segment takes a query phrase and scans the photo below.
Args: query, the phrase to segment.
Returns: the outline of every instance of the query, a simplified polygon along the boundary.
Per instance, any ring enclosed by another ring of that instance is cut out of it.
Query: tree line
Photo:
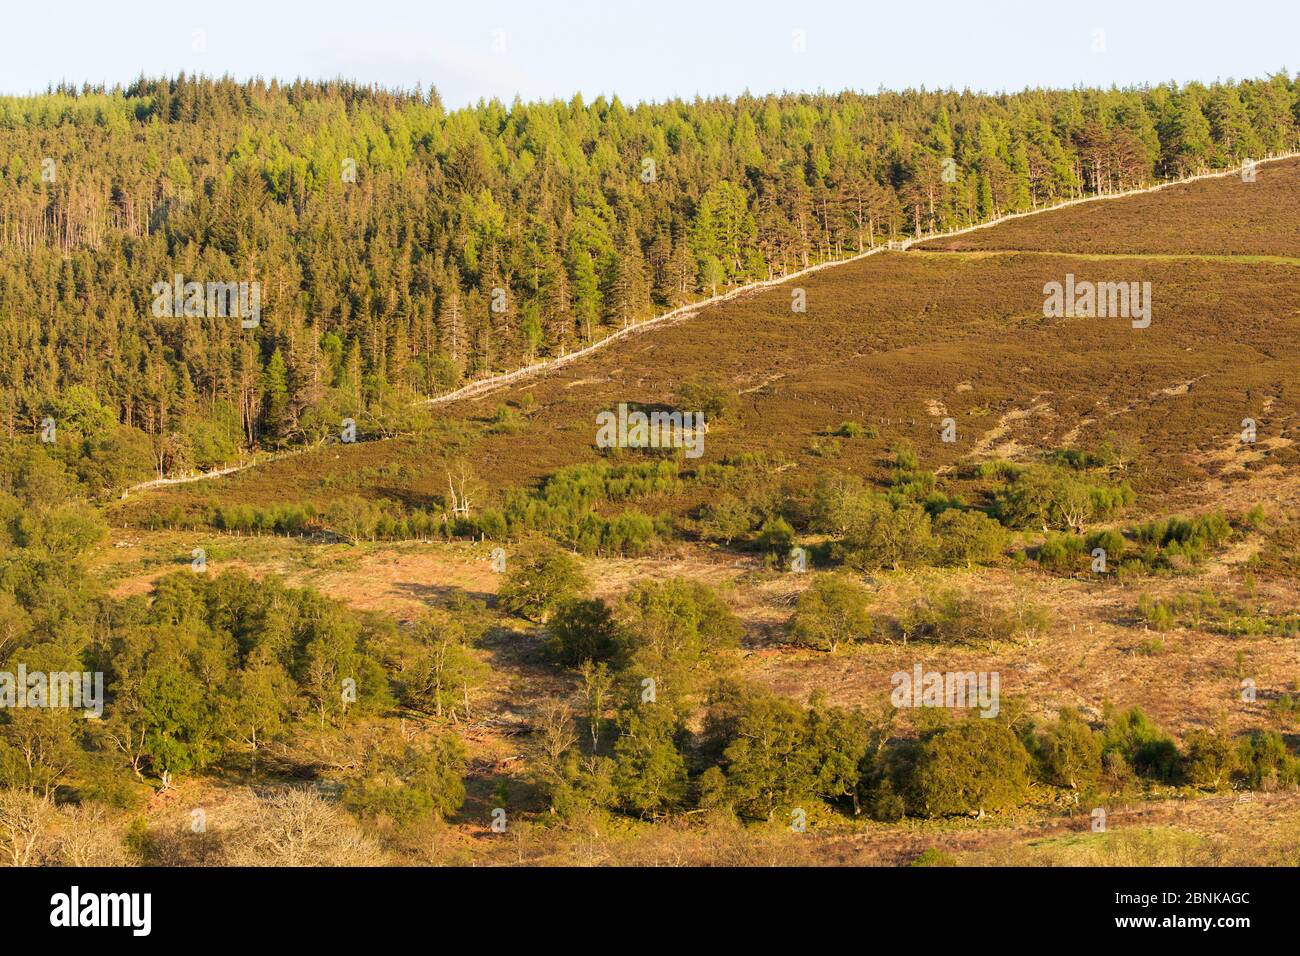
[[[943,230],[1089,193],[1112,191],[1292,148],[1300,106],[1296,82],[1282,73],[1261,80],[1104,90],[1030,90],[1009,96],[940,91],[761,96],[627,105],[616,98],[505,104],[495,101],[447,112],[434,91],[387,91],[347,83],[144,77],[125,87],[56,87],[41,96],[0,98],[0,424],[9,436],[85,412],[104,417],[96,432],[118,460],[161,475],[210,466],[247,449],[308,441],[338,432],[344,419],[380,421],[411,398],[442,392],[467,379],[566,352],[611,330],[709,293],[857,252],[894,237]],[[260,282],[262,305],[257,328],[230,318],[154,316],[152,286],[178,276],[194,282]],[[66,408],[73,388],[84,388],[99,408]]]

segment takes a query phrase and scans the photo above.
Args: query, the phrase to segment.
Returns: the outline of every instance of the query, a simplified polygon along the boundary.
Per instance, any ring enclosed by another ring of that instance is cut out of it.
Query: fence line
[[[197,481],[219,478],[245,470],[259,464],[280,460],[302,454],[315,447],[319,447],[321,442],[274,453],[234,465],[228,465],[212,471],[174,477],[151,479],[129,487],[122,492],[121,499],[125,499],[132,493],[168,486],[191,483]]]
[[[684,305],[639,323],[627,326],[573,352],[469,383],[443,395],[418,400],[412,405],[438,405],[488,394],[522,379],[561,367],[634,334],[655,326],[692,317],[700,310],[769,288],[775,287],[828,268],[847,265],[886,251],[906,251],[916,244],[954,237],[1019,219],[1089,203],[1131,197],[1204,180],[1242,174],[1245,164],[1225,170],[1203,172],[1147,186],[1117,192],[1084,196],[1026,211],[1007,214],[988,221],[944,232],[888,242],[847,258],[828,260],[780,277],[750,283],[706,299]],[[288,457],[317,446],[308,446],[198,475],[155,479],[128,488],[123,494],[123,499],[133,492],[215,478],[239,472],[255,465]],[[1287,152],[1254,161],[1255,166],[1296,158],[1300,152]]]
[[[1205,172],[1148,186],[1117,192],[1080,197],[1032,210],[1007,214],[985,222],[948,231],[900,240],[894,240],[846,258],[825,261],[784,276],[743,285],[725,293],[682,306],[643,322],[626,327],[571,353],[476,381],[439,396],[421,400],[415,404],[436,405],[487,394],[521,379],[557,368],[590,354],[628,336],[660,324],[690,317],[699,310],[768,288],[780,285],[827,268],[846,265],[886,251],[904,251],[919,243],[949,238],[998,225],[1010,221],[1087,203],[1131,197],[1198,181],[1240,174],[1244,167],[1235,167],[1228,170]],[[1300,152],[1289,152],[1255,161],[1256,165],[1298,157]]]

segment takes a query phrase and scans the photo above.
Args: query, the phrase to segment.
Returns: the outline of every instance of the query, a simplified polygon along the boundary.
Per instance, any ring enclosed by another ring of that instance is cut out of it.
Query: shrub
[[[1281,735],[1272,731],[1257,731],[1240,740],[1238,744],[1234,769],[1235,776],[1243,783],[1253,789],[1271,791],[1285,787],[1293,787],[1300,783],[1300,760],[1290,753]]]
[[[912,471],[899,469],[894,472],[891,483],[890,500],[928,500],[935,492],[938,479],[934,473],[916,470]]]
[[[893,456],[893,465],[898,471],[913,472],[918,471],[920,466],[918,457],[914,447],[909,441],[903,440],[891,445],[890,452]]]
[[[480,534],[488,538],[499,540],[506,537],[508,533],[508,524],[505,517],[500,511],[493,509],[483,509],[477,518],[475,523]]]
[[[1079,570],[1084,563],[1085,539],[1075,534],[1049,534],[1037,553],[1037,561],[1042,568],[1060,573],[1073,573]]]
[[[793,545],[795,534],[793,527],[783,517],[775,516],[766,520],[761,527],[757,540],[758,546],[764,551],[771,554],[782,555],[787,554]]]
[[[659,582],[639,581],[620,599],[616,610],[621,644],[619,662],[625,671],[639,680],[654,679],[658,698],[670,700],[684,709],[689,699],[706,683],[725,652],[738,646],[742,630],[741,624],[723,600],[705,584],[680,578]]]
[[[1107,707],[1107,724],[1103,736],[1103,755],[1114,753],[1122,758],[1125,764],[1141,775],[1162,782],[1175,782],[1179,773],[1180,757],[1176,744],[1170,737],[1154,725],[1139,707],[1120,712]]]
[[[711,377],[695,378],[684,384],[679,391],[679,401],[683,411],[704,412],[706,426],[733,417],[739,404],[739,395],[733,390],[725,387]]]
[[[875,430],[869,427],[865,427],[859,423],[851,421],[845,421],[835,430],[834,434],[841,437],[852,439],[864,436],[869,437],[875,437]]]
[[[1255,504],[1245,515],[1242,520],[1243,526],[1248,530],[1255,531],[1263,528],[1267,525],[1268,515],[1266,510],[1261,504]]]
[[[801,594],[789,626],[790,635],[798,643],[834,653],[841,643],[851,643],[861,640],[871,632],[871,618],[867,608],[870,598],[869,592],[855,581],[842,575],[823,574],[815,576],[809,588]]]
[[[1270,702],[1268,706],[1268,711],[1278,721],[1283,724],[1290,723],[1300,714],[1300,698],[1288,693],[1283,693],[1277,698]]]
[[[1172,606],[1158,600],[1154,600],[1148,595],[1144,593],[1138,597],[1136,608],[1139,618],[1158,631],[1166,631],[1176,624],[1176,616]]]
[[[1104,551],[1108,570],[1119,567],[1123,559],[1126,548],[1126,542],[1124,536],[1118,531],[1114,529],[1105,529],[1089,535],[1086,541],[1086,549],[1090,556],[1098,547]]]
[[[931,846],[924,851],[908,865],[912,867],[954,867],[958,865],[955,858]]]
[[[843,451],[843,446],[840,438],[836,437],[825,438],[815,437],[808,447],[809,453],[817,457],[830,458],[839,456]]]
[[[613,658],[618,648],[616,625],[609,607],[601,599],[574,599],[560,605],[549,625],[550,636],[548,646],[552,654],[563,664],[576,667],[586,661],[607,661]]]
[[[657,524],[639,511],[629,510],[610,520],[596,513],[595,508],[600,503],[676,492],[681,486],[677,463],[669,460],[614,465],[607,462],[569,466],[552,473],[538,491],[517,490],[507,495],[500,515],[505,525],[496,536],[537,532],[551,536],[586,554],[644,554],[655,545],[659,537],[670,534],[670,527],[666,522]],[[485,511],[479,518],[480,525],[487,519]]]
[[[944,492],[935,491],[926,495],[923,501],[923,505],[932,518],[936,518],[947,510],[955,509],[964,511],[969,509],[969,503],[960,495],[951,495]]]
[[[922,564],[929,560],[934,550],[930,516],[920,504],[900,503],[895,507],[877,496],[859,499],[855,506],[858,510],[842,545],[851,566],[864,569],[899,568],[906,564]]]
[[[643,816],[658,813],[680,803],[685,796],[687,781],[685,762],[673,740],[679,729],[672,708],[664,704],[647,704],[623,712],[620,735],[615,750],[612,782],[624,807]]]
[[[982,644],[1000,641],[1015,641],[1035,636],[1048,626],[1048,611],[1030,603],[1017,606],[1000,605],[955,591],[946,591],[926,596],[917,602],[897,621],[905,640],[924,640],[950,644]]]
[[[588,588],[588,583],[575,559],[554,546],[538,544],[524,550],[513,559],[510,570],[498,593],[498,598],[506,609],[528,619],[544,623],[561,604]]]
[[[1180,563],[1198,564],[1208,551],[1220,547],[1231,534],[1231,528],[1221,511],[1191,519],[1177,517],[1149,522],[1130,530],[1133,536],[1142,547],[1134,556],[1141,568],[1148,571],[1177,569]]]
[[[1124,482],[1117,485],[1094,485],[1089,488],[1092,510],[1091,519],[1108,519],[1120,514],[1132,506],[1136,501],[1136,494],[1128,483]]]
[[[700,516],[700,525],[701,535],[708,540],[720,541],[728,545],[736,538],[746,534],[752,529],[755,519],[754,511],[732,494],[724,494],[715,501],[705,505]]]
[[[401,825],[433,814],[441,818],[455,813],[464,802],[465,792],[463,781],[466,770],[465,751],[458,738],[446,732],[422,747],[410,746],[401,757],[395,759],[384,756],[381,752],[372,752],[367,759],[367,767],[362,777],[344,787],[342,802],[351,812],[364,816],[387,816]]]
[[[522,430],[526,423],[519,411],[506,405],[498,405],[490,421],[490,431],[499,434],[515,434]]]
[[[974,473],[977,478],[987,481],[1007,481],[1014,480],[1019,474],[1025,470],[1025,466],[1006,460],[999,459],[980,463],[974,468]]]
[[[1020,802],[1027,790],[1030,759],[1021,740],[1001,721],[976,717],[964,720],[935,732],[919,746],[911,776],[909,803],[914,812],[929,817],[943,816],[1009,808]]]
[[[636,510],[628,510],[604,522],[600,528],[599,544],[595,547],[598,553],[609,555],[640,556],[650,552],[657,539],[657,529],[651,518]]]
[[[1197,728],[1188,733],[1185,743],[1184,770],[1187,781],[1194,786],[1206,790],[1217,791],[1226,787],[1236,766],[1236,754],[1226,729],[1220,728],[1213,731]]]
[[[615,763],[612,758],[597,755],[584,757],[575,747],[564,754],[557,772],[546,782],[552,809],[563,820],[586,819],[602,815],[617,803],[619,796],[612,779]]]
[[[1045,779],[1051,784],[1078,792],[1089,791],[1097,782],[1102,772],[1101,741],[1084,720],[1073,710],[1063,709],[1056,722],[1048,727],[1039,744]]]
[[[941,559],[945,564],[970,566],[995,561],[1001,556],[1007,542],[1007,535],[1001,525],[980,511],[949,508],[940,512],[933,525],[938,541],[938,551]]]
[[[1077,471],[1082,471],[1098,467],[1104,463],[1097,455],[1081,450],[1073,449],[1058,449],[1049,453],[1045,458],[1049,463],[1066,466]]]

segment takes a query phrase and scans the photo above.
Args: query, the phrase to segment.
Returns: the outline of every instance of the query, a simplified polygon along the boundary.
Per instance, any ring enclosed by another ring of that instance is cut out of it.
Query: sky
[[[397,88],[435,87],[449,108],[495,97],[505,101],[618,95],[624,102],[787,91],[965,88],[992,92],[1044,87],[1102,86],[1263,76],[1283,68],[1299,69],[1300,4],[1293,0],[1247,3],[1149,0],[1066,2],[1055,0],[907,0],[903,2],[807,0],[568,0],[254,0],[199,2],[148,0],[8,0],[0,10],[0,94],[32,94],[60,81],[123,84],[137,77],[192,73],[289,79],[339,77]]]

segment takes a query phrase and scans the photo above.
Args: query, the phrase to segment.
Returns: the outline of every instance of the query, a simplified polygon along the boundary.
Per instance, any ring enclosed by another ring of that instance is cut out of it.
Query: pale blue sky
[[[199,72],[215,75],[324,78],[338,76],[390,86],[436,85],[449,107],[495,96],[504,100],[618,94],[626,101],[753,92],[935,87],[1014,91],[1027,86],[1119,85],[1265,75],[1282,67],[1299,68],[1300,4],[1293,0],[1269,2],[1056,2],[1052,0],[913,0],[909,2],[678,0],[458,0],[315,0],[225,0],[218,2],[143,0],[9,0],[0,14],[0,93],[38,92],[54,81],[128,82],[136,76]],[[803,31],[807,50],[795,53],[795,31]],[[1104,31],[1104,50],[1094,50],[1098,30]]]

